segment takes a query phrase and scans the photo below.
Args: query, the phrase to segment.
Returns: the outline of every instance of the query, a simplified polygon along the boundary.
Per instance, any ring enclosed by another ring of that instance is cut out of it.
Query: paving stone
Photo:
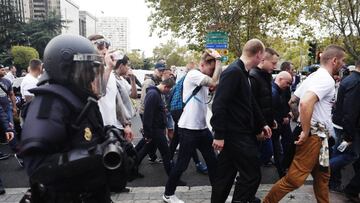
[[[162,199],[162,195],[165,189],[164,187],[135,187],[131,188],[129,193],[113,193],[111,197],[115,203],[163,203]],[[176,191],[176,195],[187,203],[210,203],[211,190],[211,186],[198,186],[194,187],[178,187]],[[306,185],[286,195],[279,203],[315,203],[316,201],[313,191],[312,185]],[[25,188],[6,188],[6,195],[0,195],[0,203],[18,203],[23,196],[27,189]],[[258,190],[257,197],[263,199],[270,189],[271,189],[272,185],[260,185]],[[342,195],[330,193],[330,203],[342,203],[346,202],[346,198]],[[233,188],[230,193],[230,197],[233,193]],[[227,202],[231,202],[231,198],[229,198]]]

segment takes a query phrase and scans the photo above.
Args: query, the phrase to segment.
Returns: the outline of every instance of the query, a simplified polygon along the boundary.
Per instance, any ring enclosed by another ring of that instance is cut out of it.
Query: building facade
[[[86,11],[79,11],[79,34],[85,37],[87,37],[91,35],[96,33],[96,18],[88,12]]]
[[[129,37],[128,26],[128,19],[124,17],[100,17],[97,19],[96,26],[96,30],[95,28],[96,33],[102,34],[103,36],[111,41],[111,49],[118,49],[123,51],[124,52],[128,52],[129,42],[128,35]]]
[[[23,22],[25,22],[24,3],[24,1],[27,2],[28,0],[0,0],[0,22],[2,22],[10,20],[11,17],[14,17],[19,20]],[[14,14],[14,16],[10,16],[10,12]]]
[[[76,4],[69,0],[60,0],[60,9],[61,19],[63,20],[64,24],[63,23],[64,27],[62,29],[62,34],[70,34],[79,35],[79,6],[76,5]]]

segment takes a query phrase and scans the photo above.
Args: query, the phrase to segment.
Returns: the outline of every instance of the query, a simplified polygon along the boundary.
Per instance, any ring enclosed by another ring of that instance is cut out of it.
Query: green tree
[[[47,44],[51,39],[60,34],[61,34],[61,30],[63,26],[63,22],[60,17],[61,16],[58,16],[53,13],[50,14],[50,15],[41,20],[35,20],[31,21],[23,26],[23,33],[25,33],[28,37],[29,35],[29,44],[33,47],[40,53],[40,57],[42,58],[44,50]]]
[[[153,53],[154,57],[154,61],[156,61],[160,59],[165,59],[166,63],[169,67],[173,65],[176,66],[185,66],[189,61],[193,61],[198,62],[199,57],[199,53],[197,51],[191,50],[186,46],[179,46],[179,44],[173,39],[169,40],[165,44],[161,43],[160,46],[154,48]]]
[[[141,56],[138,50],[132,50],[131,52],[126,54],[129,58],[131,63],[131,67],[134,69],[142,69],[144,66],[144,60],[143,56]]]
[[[12,62],[11,54],[10,51],[9,51],[12,45],[21,44],[24,38],[23,37],[24,33],[21,32],[23,23],[17,18],[17,14],[16,10],[12,5],[7,3],[1,0],[0,5],[0,59],[0,63],[2,63],[6,65],[10,65]]]
[[[355,60],[360,58],[360,0],[348,0],[344,1],[334,0],[313,0],[317,6],[313,7],[309,6],[311,2],[309,2],[308,6],[304,7],[304,11],[306,12],[306,16],[309,21],[307,22],[318,23],[325,29],[321,32],[324,32],[329,35],[322,37],[318,37],[318,41],[323,41],[329,39],[340,39],[348,53],[351,58],[353,58],[349,60]],[[314,30],[315,33],[318,30]]]
[[[226,0],[218,1],[212,0],[204,1],[182,0],[145,0],[153,11],[149,19],[152,23],[152,32],[156,31],[158,35],[162,35],[167,31],[172,31],[176,37],[181,37],[186,39],[203,48],[205,43],[204,39],[207,32],[218,30],[229,32],[229,41],[230,51],[234,52],[236,55],[240,55],[243,44],[248,40],[255,37],[265,39],[268,34],[272,35],[281,34],[290,29],[289,25],[295,25],[298,21],[297,17],[302,12],[299,8],[302,3],[309,0],[295,0],[291,1],[287,0]]]
[[[39,53],[34,48],[25,46],[13,46],[11,49],[11,53],[14,60],[14,65],[15,65],[21,69],[25,69],[26,70],[31,59],[39,58]]]
[[[149,70],[153,68],[154,66],[152,59],[153,58],[146,58],[143,60],[144,64],[143,69],[145,70]]]

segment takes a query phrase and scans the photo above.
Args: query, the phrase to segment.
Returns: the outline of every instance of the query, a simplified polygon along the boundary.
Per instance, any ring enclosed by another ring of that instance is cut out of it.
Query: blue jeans
[[[349,145],[345,151],[343,152],[339,152],[336,148],[331,159],[330,160],[331,178],[330,176],[329,186],[332,187],[336,187],[341,186],[341,177],[342,179],[341,173],[341,169],[345,167],[346,165],[350,164],[356,160],[357,160],[359,156],[355,153],[353,149],[353,145]]]
[[[201,152],[204,158],[207,165],[209,174],[210,182],[212,183],[214,179],[215,175],[215,171],[217,159],[214,151],[212,146],[213,138],[211,133],[209,129],[199,130],[192,130],[179,128],[180,137],[180,145],[177,162],[176,162],[174,167],[171,171],[165,189],[165,195],[169,196],[174,195],[176,188],[178,182],[182,174],[187,168],[190,160],[196,148]]]
[[[360,157],[354,164],[353,162],[354,173],[355,171],[354,177],[350,180],[349,184],[345,187],[345,193],[356,196],[357,195],[359,195],[360,191]]]
[[[334,127],[335,136],[334,137],[335,143],[333,147],[331,147],[330,152],[330,156],[332,157],[337,150],[336,148],[341,144],[343,134],[343,130],[339,129]]]
[[[272,140],[273,139],[269,138],[265,140],[260,142],[260,153],[262,164],[268,164],[266,163],[270,162],[271,158],[273,155],[273,145]]]

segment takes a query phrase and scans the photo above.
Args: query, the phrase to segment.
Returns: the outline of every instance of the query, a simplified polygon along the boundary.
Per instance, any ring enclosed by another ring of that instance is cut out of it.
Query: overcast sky
[[[129,19],[129,35],[130,42],[129,46],[130,50],[133,49],[139,49],[146,52],[145,53],[146,56],[151,56],[153,48],[157,46],[161,43],[165,43],[168,38],[164,39],[164,38],[159,39],[157,36],[149,37],[150,33],[150,23],[146,21],[150,13],[150,9],[146,5],[144,0],[73,0],[80,8],[80,10],[85,10],[97,17],[103,16],[107,16],[126,17]]]

